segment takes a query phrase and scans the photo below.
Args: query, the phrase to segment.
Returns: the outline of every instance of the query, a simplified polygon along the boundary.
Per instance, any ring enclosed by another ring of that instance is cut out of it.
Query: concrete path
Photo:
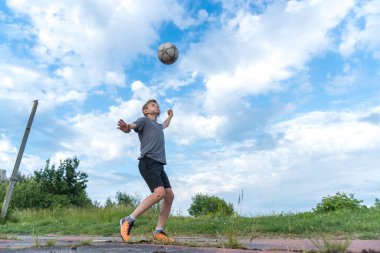
[[[170,252],[191,253],[198,253],[224,252],[228,253],[267,252],[278,252],[289,251],[298,252],[314,250],[319,250],[309,239],[260,239],[238,238],[238,243],[241,249],[230,249],[230,245],[226,238],[218,237],[176,237],[176,245],[163,245],[154,243],[150,238],[134,237],[132,243],[125,243],[118,237],[101,237],[79,236],[63,236],[57,235],[35,236],[0,236],[0,252],[27,252],[54,253],[89,252],[99,253],[108,252],[138,252],[161,253]],[[349,252],[363,252],[380,253],[380,240],[353,240],[349,248]],[[346,241],[340,241],[341,244]]]

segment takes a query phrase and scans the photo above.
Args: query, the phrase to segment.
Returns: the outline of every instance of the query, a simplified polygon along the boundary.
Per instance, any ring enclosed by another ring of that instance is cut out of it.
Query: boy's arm
[[[120,119],[118,122],[118,129],[119,129],[124,132],[127,133],[128,133],[132,130],[130,129],[136,129],[137,127],[138,126],[134,123],[127,124],[124,120]]]
[[[129,123],[131,124],[128,124],[131,130],[132,129],[136,129],[137,127],[138,126],[134,123]]]
[[[164,129],[167,128],[170,124],[172,117],[174,116],[173,111],[174,110],[170,109],[167,111],[168,115],[167,119],[163,122],[163,127]]]

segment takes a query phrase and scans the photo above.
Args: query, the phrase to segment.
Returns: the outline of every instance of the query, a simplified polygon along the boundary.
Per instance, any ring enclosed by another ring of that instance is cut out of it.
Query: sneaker
[[[161,242],[166,243],[173,243],[174,241],[174,239],[170,238],[165,232],[161,231],[157,233],[155,231],[153,234],[153,239],[154,239]]]
[[[127,222],[129,221],[125,218],[122,218],[120,221],[120,233],[123,240],[127,242],[128,241],[130,240],[130,234],[131,230],[134,225],[134,222]]]

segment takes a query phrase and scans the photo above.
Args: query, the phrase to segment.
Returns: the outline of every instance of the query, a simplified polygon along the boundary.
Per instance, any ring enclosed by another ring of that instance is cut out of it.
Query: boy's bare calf
[[[153,193],[142,201],[132,214],[133,217],[137,218],[148,209],[155,204],[164,199],[161,209],[160,216],[161,219],[161,213],[163,213],[167,220],[168,214],[165,213],[169,213],[174,199],[174,195],[172,189],[170,188],[164,189],[164,187],[159,187],[155,188]]]

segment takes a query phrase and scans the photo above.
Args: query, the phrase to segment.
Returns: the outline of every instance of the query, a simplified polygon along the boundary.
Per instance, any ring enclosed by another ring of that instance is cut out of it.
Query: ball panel
[[[176,56],[175,55],[175,49],[173,48],[168,48],[170,49],[166,49],[168,50],[166,51],[168,55],[170,55],[172,57]]]
[[[173,44],[169,42],[168,42],[161,44],[158,49],[157,54],[158,57],[161,62],[168,65],[173,63],[178,59],[179,53],[179,52],[176,46]]]
[[[168,55],[166,54],[164,54],[162,58],[164,62],[170,61],[171,59],[172,58]]]

